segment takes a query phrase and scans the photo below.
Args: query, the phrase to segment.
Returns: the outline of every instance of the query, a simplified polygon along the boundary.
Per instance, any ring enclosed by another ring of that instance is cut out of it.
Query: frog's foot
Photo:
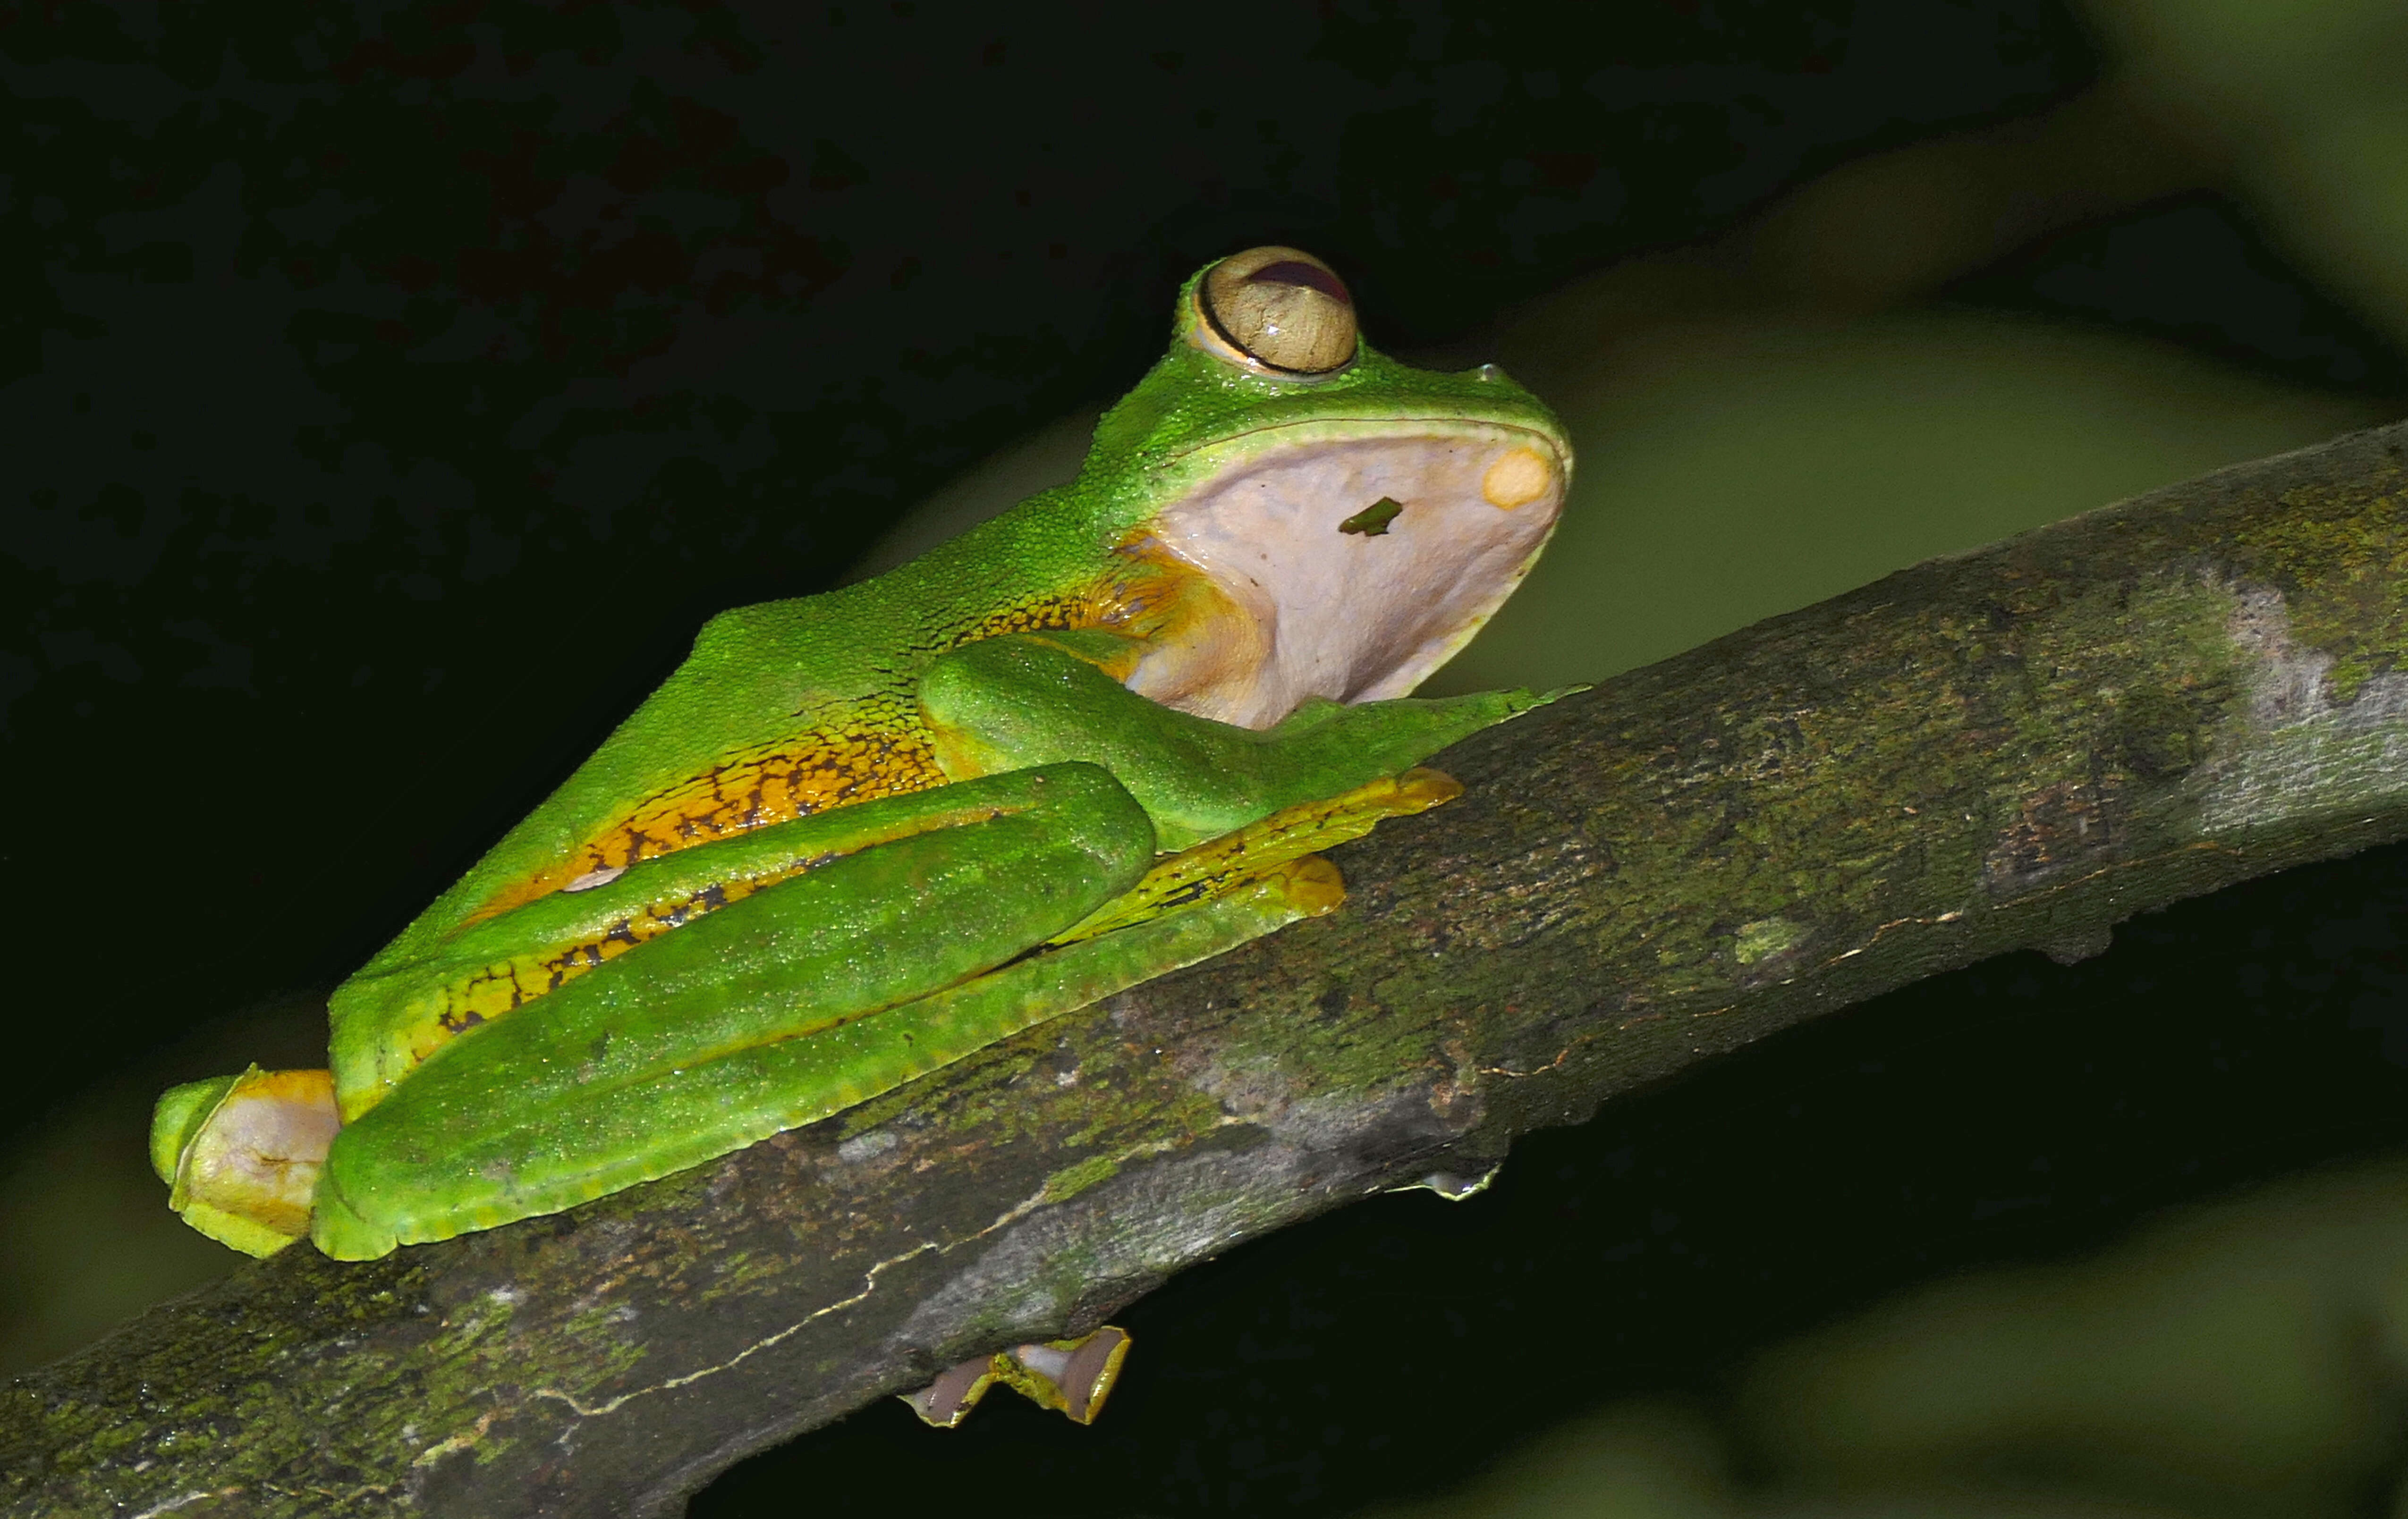
[[[193,1228],[255,1257],[272,1254],[309,1231],[311,1202],[325,1156],[339,1125],[328,1070],[264,1071],[254,1066],[240,1075],[186,1083],[164,1093],[154,1111],[150,1147],[154,1169],[171,1187],[170,1205]]]
[[[1332,796],[1280,810],[1243,827],[1160,860],[1136,886],[1048,942],[1050,947],[1068,944],[1154,919],[1181,907],[1221,899],[1271,876],[1304,856],[1369,833],[1381,820],[1424,811],[1461,795],[1462,784],[1436,768],[1415,767]],[[1315,913],[1335,909],[1338,897],[1314,907]]]
[[[1131,1340],[1125,1331],[1108,1325],[1082,1338],[1018,1345],[990,1356],[971,1359],[951,1368],[926,1387],[899,1396],[925,1424],[940,1428],[957,1427],[992,1385],[1001,1382],[1044,1408],[1054,1409],[1082,1426],[1095,1421],[1116,1380]]]

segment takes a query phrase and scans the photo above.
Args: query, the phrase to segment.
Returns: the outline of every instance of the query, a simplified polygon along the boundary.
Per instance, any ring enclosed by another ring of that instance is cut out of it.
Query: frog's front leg
[[[1148,812],[1163,849],[1182,849],[1257,823],[1279,811],[1354,792],[1398,774],[1461,738],[1556,699],[1561,694],[1508,690],[1435,700],[1398,698],[1351,705],[1312,698],[1274,726],[1255,731],[1175,710],[1133,693],[1120,682],[1142,648],[1110,632],[1074,631],[998,637],[968,644],[939,660],[921,680],[921,704],[938,738],[939,760],[950,775],[969,776],[1071,760],[1089,760],[1109,768]]]

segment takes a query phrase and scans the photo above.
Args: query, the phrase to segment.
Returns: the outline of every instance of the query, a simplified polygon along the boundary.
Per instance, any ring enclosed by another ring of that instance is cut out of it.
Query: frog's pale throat
[[[1268,727],[1310,696],[1360,703],[1406,694],[1456,651],[1520,583],[1551,534],[1562,506],[1565,474],[1555,442],[1535,432],[1504,424],[1401,420],[1367,436],[1333,437],[1320,425],[1297,424],[1296,440],[1266,447],[1261,434],[1247,439],[1254,454],[1158,513],[1151,543],[1206,576],[1228,599],[1225,615],[1198,621],[1186,639],[1149,652],[1127,680],[1128,688],[1170,707],[1248,727]],[[1380,534],[1340,534],[1335,524],[1383,497],[1401,508]]]

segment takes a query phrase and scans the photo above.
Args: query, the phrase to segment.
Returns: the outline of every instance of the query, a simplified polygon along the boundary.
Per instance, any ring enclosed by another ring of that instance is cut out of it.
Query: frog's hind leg
[[[188,1083],[162,1096],[153,1127],[153,1163],[173,1190],[170,1206],[200,1231],[250,1254],[270,1254],[309,1230],[309,1197],[337,1126],[325,1071],[263,1073],[255,1068],[242,1077]],[[1455,795],[1461,787],[1440,772],[1423,768],[1274,813],[1243,829],[1160,859],[1140,882],[1047,941],[1050,952],[1248,892],[1311,853],[1368,832],[1380,819],[1424,810]],[[1238,942],[1337,903],[1336,873],[1312,871],[1282,880],[1270,912],[1242,903],[1226,924],[1200,918],[1145,952],[1119,942],[1109,959],[1134,966],[1189,962],[1205,938]],[[990,1026],[1020,1026],[1022,1008],[1080,996],[1090,1001],[1127,983],[1117,975],[1083,982],[1069,961],[1054,961],[965,995]],[[775,1099],[764,1133],[788,1126]],[[812,1082],[835,1080],[833,1073],[803,1082],[802,1109],[812,1107]],[[892,1068],[878,1080],[897,1085],[909,1076]],[[825,1088],[876,1090],[861,1081]],[[980,793],[994,787],[973,783],[954,789]]]
[[[556,1060],[516,1059],[491,1068],[456,1058],[479,1040],[461,1040],[338,1139],[318,1194],[312,1238],[337,1258],[372,1258],[401,1243],[434,1240],[552,1211],[695,1166],[777,1133],[832,1115],[936,1070],[1027,1027],[1333,908],[1343,898],[1334,867],[1308,857],[1209,903],[1037,954],[909,1002],[816,1025],[807,1037],[773,1037],[669,1068],[648,1060],[638,1076],[612,1082],[579,1082],[577,1039],[592,1037],[586,1019],[562,1039]],[[480,1040],[520,1028],[556,1029],[562,1019],[522,1019],[494,1025]],[[558,994],[610,983],[601,970]]]
[[[1155,843],[1149,825],[1116,781],[1092,767],[1035,767],[847,806],[675,850],[475,922],[428,942],[398,940],[337,990],[330,1004],[332,1068],[338,1073],[337,1103],[346,1121],[357,1120],[452,1039],[552,1001],[572,982],[655,940],[690,933],[707,917],[734,911],[756,923],[765,914],[745,905],[752,896],[815,874],[860,875],[848,858],[887,849],[917,835],[943,833],[957,842],[942,849],[972,859],[998,857],[1024,844],[1032,823],[1056,841],[1090,836],[1116,870],[1149,864]],[[1055,877],[1041,869],[1025,878],[1010,873],[982,903],[975,882],[965,893],[964,921],[998,920],[1024,909],[1041,918],[1051,910],[1043,896]],[[900,896],[912,902],[925,894],[907,881]],[[1087,871],[1073,856],[1068,881],[1082,881]],[[1020,939],[995,956],[1025,950],[1033,939]],[[646,966],[658,971],[661,956],[647,954]],[[858,901],[872,890],[865,885],[850,893]]]

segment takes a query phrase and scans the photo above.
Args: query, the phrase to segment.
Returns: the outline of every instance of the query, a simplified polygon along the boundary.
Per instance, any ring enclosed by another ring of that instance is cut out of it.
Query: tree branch
[[[2117,919],[2255,875],[2408,836],[2408,423],[2230,470],[1887,580],[1630,675],[1461,746],[1440,761],[1470,787],[1463,799],[1336,853],[1352,890],[1342,911],[1048,1025],[863,1109],[574,1212],[346,1266],[300,1247],[144,1316],[105,1341],[13,1384],[0,1434],[0,1499],[8,1514],[663,1513],[735,1460],[1004,1344],[1081,1331],[1192,1262],[1387,1186],[1482,1176],[1518,1136],[1818,1013],[2023,945],[2071,958],[2103,948]]]

